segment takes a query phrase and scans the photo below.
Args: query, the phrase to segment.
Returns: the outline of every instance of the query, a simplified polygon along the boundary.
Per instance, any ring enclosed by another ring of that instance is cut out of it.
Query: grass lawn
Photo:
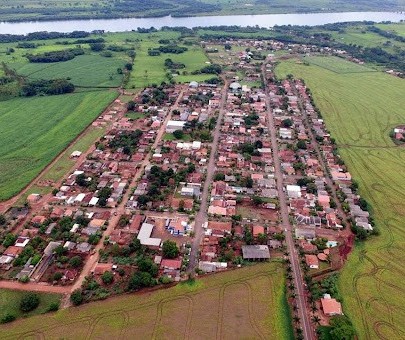
[[[195,284],[181,283],[174,287],[147,293],[125,295],[100,302],[60,311],[56,313],[15,322],[4,326],[1,333],[9,338],[15,338],[26,332],[40,333],[47,338],[58,338],[68,335],[72,339],[81,339],[87,336],[94,338],[136,338],[174,339],[181,338],[196,339],[232,338],[236,335],[240,338],[293,339],[290,319],[285,298],[284,271],[281,262],[270,262],[223,273],[207,276],[196,280]]]
[[[145,117],[145,115],[143,113],[139,112],[129,112],[125,114],[126,117],[131,119],[135,120]]]
[[[177,140],[173,134],[171,133],[165,133],[162,138],[165,141],[172,141]],[[191,136],[188,134],[183,134],[182,138],[179,140],[186,142],[192,141],[191,140]]]
[[[37,293],[40,298],[40,304],[36,310],[26,313],[20,311],[19,306],[20,302],[22,298],[27,292],[3,289],[0,289],[0,319],[2,319],[5,315],[10,314],[14,315],[18,318],[23,317],[34,316],[34,315],[46,313],[52,303],[59,303],[61,296],[57,294],[53,294]],[[5,334],[1,331],[0,331],[0,337]]]
[[[2,102],[0,108],[0,174],[0,199],[6,199],[16,194],[26,185],[72,140],[117,96],[116,91],[103,91],[83,92],[58,96],[23,98],[17,98]]]
[[[308,66],[298,64],[290,60],[281,63],[277,68],[278,76],[285,76],[290,73],[305,80],[309,87],[331,133],[338,143],[341,154],[354,178],[359,182],[361,195],[373,206],[375,220],[382,234],[355,248],[339,277],[339,288],[344,300],[344,310],[354,324],[358,333],[359,339],[385,339],[401,338],[405,337],[405,311],[403,307],[405,300],[402,283],[405,272],[403,268],[405,245],[405,231],[403,222],[405,218],[405,189],[404,172],[405,148],[395,146],[388,135],[393,127],[405,123],[405,82],[401,79],[379,72],[370,73],[338,74],[314,65]]]

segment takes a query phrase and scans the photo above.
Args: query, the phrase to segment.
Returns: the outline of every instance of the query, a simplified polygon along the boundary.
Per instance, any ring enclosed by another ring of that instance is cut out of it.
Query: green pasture
[[[22,312],[19,308],[19,304],[22,298],[27,292],[12,290],[4,289],[0,289],[0,319],[9,314],[13,315],[17,318],[23,317],[27,317],[45,313],[47,312],[52,304],[59,304],[61,296],[57,294],[53,294],[37,293],[40,298],[40,303],[38,307],[34,310],[30,312],[26,313]],[[1,339],[2,333],[1,328],[4,326],[0,325],[0,337]]]
[[[189,50],[180,54],[167,54],[163,53],[158,56],[148,56],[148,48],[155,48],[161,45],[157,42],[161,39],[170,39],[174,42],[179,44],[179,46],[185,46],[178,42],[180,35],[176,32],[155,32],[157,33],[145,34],[134,33],[130,35],[135,40],[139,40],[135,42],[136,57],[134,64],[134,69],[131,75],[128,83],[126,87],[135,89],[142,88],[150,84],[159,84],[164,81],[168,81],[166,74],[169,70],[165,70],[164,63],[165,59],[169,58],[176,62],[185,64],[187,68],[179,70],[180,75],[174,77],[174,81],[178,82],[203,81],[213,77],[214,75],[205,74],[201,75],[191,75],[191,72],[198,70],[205,66],[208,59],[199,45],[186,46]]]
[[[397,125],[405,123],[405,81],[381,72],[340,74],[315,65],[306,66],[290,60],[281,62],[276,70],[279,77],[284,77],[290,73],[305,80],[312,92],[328,128],[338,144],[340,153],[354,178],[359,182],[361,195],[372,205],[375,219],[381,234],[356,247],[342,271],[340,276],[339,287],[344,300],[344,311],[352,320],[358,333],[359,339],[397,339],[405,337],[405,310],[403,306],[405,302],[402,283],[405,272],[403,268],[403,255],[405,251],[405,230],[404,226],[405,212],[405,186],[403,167],[405,159],[405,149],[394,145],[389,136],[391,129]]]

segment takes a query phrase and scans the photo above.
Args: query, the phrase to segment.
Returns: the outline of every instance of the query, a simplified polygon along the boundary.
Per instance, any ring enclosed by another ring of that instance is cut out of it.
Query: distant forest
[[[54,1],[50,0],[0,0],[0,21],[15,21],[40,20],[64,20],[73,19],[96,18],[140,17],[179,16],[246,14],[285,13],[326,12],[358,11],[405,11],[405,0],[302,0],[298,1],[276,0],[112,0],[86,0],[74,2],[69,0]]]

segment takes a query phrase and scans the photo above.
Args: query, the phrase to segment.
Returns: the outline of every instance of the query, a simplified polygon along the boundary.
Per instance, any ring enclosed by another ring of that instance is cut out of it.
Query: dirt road
[[[215,161],[217,149],[223,117],[224,116],[228,87],[228,81],[225,82],[222,92],[219,113],[214,132],[209,161],[208,163],[206,176],[202,193],[200,209],[196,216],[194,229],[195,235],[191,250],[189,263],[187,271],[189,273],[193,273],[197,265],[199,246],[202,240],[204,232],[203,225],[208,219],[207,213],[208,205],[209,188],[216,170]]]

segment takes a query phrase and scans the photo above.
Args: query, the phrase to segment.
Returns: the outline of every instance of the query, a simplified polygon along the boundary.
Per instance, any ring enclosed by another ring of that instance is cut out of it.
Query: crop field
[[[47,312],[52,303],[60,303],[60,295],[56,294],[37,293],[40,298],[40,304],[35,310],[28,313],[23,313],[19,308],[19,302],[26,292],[4,289],[0,289],[0,319],[2,319],[5,315],[9,314],[13,315],[17,318],[22,317],[28,317]],[[1,325],[0,327],[0,337],[2,336]]]
[[[104,301],[60,311],[56,313],[14,322],[3,326],[0,338],[5,339],[40,337],[48,339],[81,339],[88,338],[107,339],[116,338],[171,339],[186,338],[197,339],[233,339],[237,333],[239,338],[292,339],[291,319],[285,297],[283,268],[281,263],[273,262],[251,266],[233,271],[201,278],[192,283],[183,283],[171,288],[158,290],[153,292],[127,295],[114,298]]]
[[[356,247],[342,271],[339,283],[340,292],[344,299],[344,310],[354,323],[360,339],[405,339],[405,293],[402,282],[405,272],[403,268],[405,249],[405,230],[403,222],[405,218],[405,185],[404,174],[405,148],[394,145],[388,134],[393,127],[405,123],[405,84],[404,80],[380,72],[370,73],[338,74],[314,65],[305,66],[290,60],[281,63],[277,68],[278,76],[282,77],[290,73],[306,81],[332,135],[336,140],[342,156],[354,178],[359,182],[360,192],[372,206],[375,219],[381,234]]]
[[[65,147],[118,95],[115,91],[103,91],[83,92],[58,96],[23,98],[17,98],[1,102],[0,111],[0,174],[0,199],[6,199],[17,193],[26,185]]]
[[[342,74],[349,73],[375,72],[376,70],[366,66],[357,64],[343,59],[338,57],[313,56],[306,56],[302,58],[303,61],[326,69],[333,72]]]
[[[82,55],[66,62],[46,63],[29,63],[21,65],[21,67],[16,67],[17,72],[22,75],[26,76],[30,79],[46,79],[69,78],[72,83],[76,86],[92,86],[117,87],[121,84],[123,76],[117,73],[117,68],[122,68],[129,59],[126,60],[122,58],[114,57],[109,58],[103,57],[98,54],[93,54],[89,55]],[[9,67],[13,67],[12,63]]]

